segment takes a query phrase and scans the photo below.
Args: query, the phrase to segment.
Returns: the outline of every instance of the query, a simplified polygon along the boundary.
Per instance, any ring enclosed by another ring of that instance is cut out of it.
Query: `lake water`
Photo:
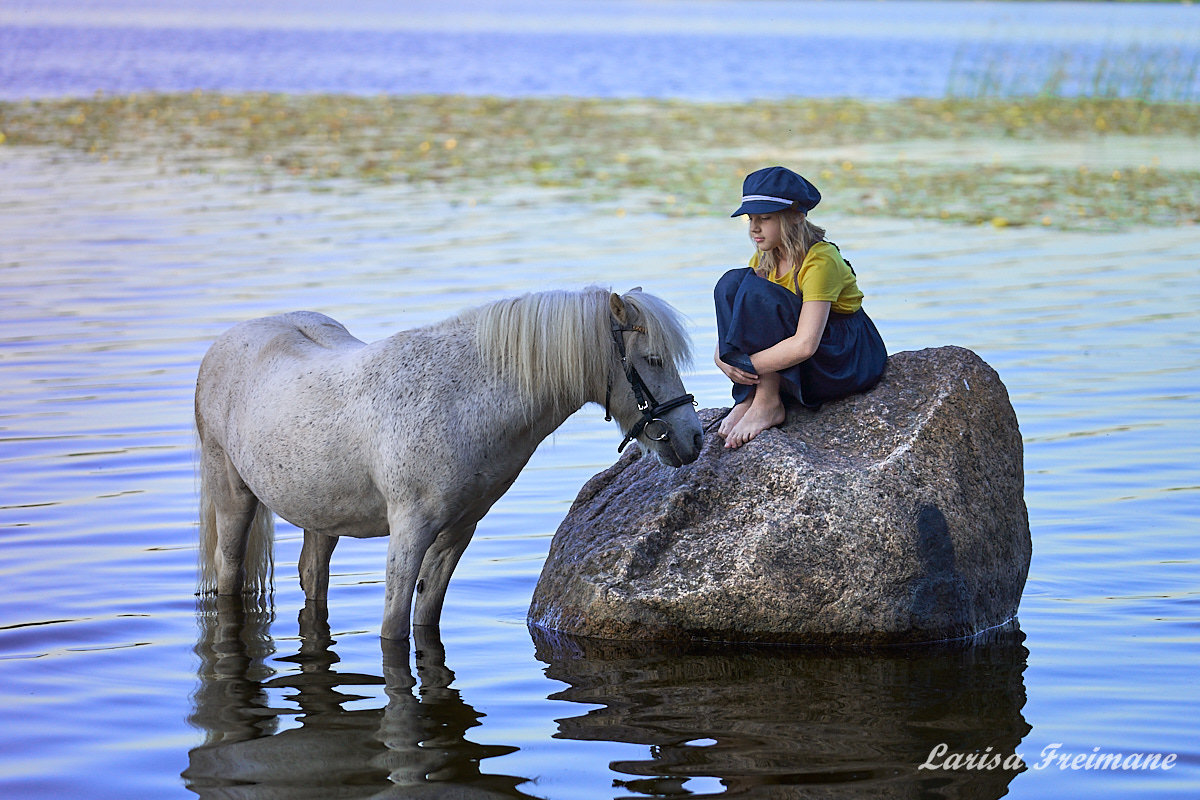
[[[1050,84],[1059,93],[1111,93],[1174,99],[1200,98],[1200,8],[1184,4],[840,1],[836,2],[782,2],[778,0],[451,0],[363,0],[343,9],[313,0],[218,0],[163,3],[158,0],[7,0],[0,8],[0,98],[159,90],[228,89],[369,94],[458,93],[510,96],[553,95],[672,97],[706,100],[816,96],[878,98],[1037,91]]]
[[[0,610],[0,796],[14,797],[242,797],[425,796],[454,785],[551,799],[696,795],[800,796],[766,786],[807,787],[818,796],[997,796],[1188,797],[1200,788],[1194,679],[1200,647],[1195,523],[1200,509],[1196,479],[1200,230],[1189,229],[1095,235],[839,218],[825,219],[856,264],[891,351],[953,343],[976,349],[1005,379],[1022,426],[1034,559],[1019,618],[1023,634],[981,646],[841,657],[795,650],[575,651],[533,638],[523,619],[553,531],[582,482],[614,460],[618,436],[593,406],[579,412],[545,443],[509,494],[485,518],[451,585],[440,643],[418,643],[423,659],[380,649],[384,542],[346,542],[334,557],[330,644],[299,636],[298,531],[280,525],[275,605],[239,626],[193,599],[195,512],[190,405],[196,366],[209,341],[228,325],[247,317],[300,307],[324,310],[368,341],[494,298],[554,285],[638,285],[669,298],[689,316],[698,353],[712,352],[708,287],[718,272],[746,256],[737,221],[623,215],[614,207],[574,207],[523,191],[468,208],[439,207],[402,189],[331,184],[324,193],[211,176],[163,177],[155,165],[117,167],[12,147],[0,152],[3,436],[0,482],[4,590]],[[1149,773],[1044,770],[940,773],[915,770],[940,741],[962,751],[1020,752],[1032,766],[1042,750],[1176,753],[1174,769]],[[726,404],[716,370],[701,367],[686,380],[704,407]],[[1156,290],[1137,291],[1152,272]]]
[[[380,648],[384,541],[347,541],[334,557],[328,634],[298,621],[303,601],[295,577],[300,532],[279,525],[274,601],[263,608],[213,608],[195,599],[195,514],[191,401],[197,363],[213,337],[240,319],[304,307],[331,314],[367,341],[442,318],[470,305],[552,285],[645,286],[687,313],[699,360],[686,382],[704,407],[726,405],[726,388],[705,357],[714,347],[709,294],[713,279],[748,255],[741,222],[628,213],[617,203],[584,207],[524,187],[453,206],[400,187],[263,183],[220,168],[184,176],[149,161],[114,164],[47,150],[0,147],[0,794],[0,798],[531,797],[543,798],[734,797],[1192,798],[1200,794],[1200,718],[1194,679],[1200,660],[1200,480],[1199,228],[1157,229],[1105,234],[966,227],[830,215],[821,219],[859,269],[869,308],[893,352],[952,343],[973,349],[996,368],[1009,389],[1022,429],[1034,557],[1016,632],[981,644],[855,654],[735,647],[637,648],[552,641],[526,628],[525,613],[552,535],[583,481],[615,460],[619,435],[593,406],[569,419],[482,523],[449,588],[440,640]],[[172,30],[217,42],[272,17],[214,4],[210,11],[170,10],[111,2],[71,4],[72,24],[111,34],[114,9],[134,9],[128,31]],[[1074,770],[1038,764],[1046,753],[1173,755],[1170,770]],[[918,770],[940,743],[951,753],[1021,754],[1026,770]],[[64,5],[17,3],[0,10],[8,31],[17,16],[64,31]],[[580,16],[489,16],[478,6],[475,29],[579,24]],[[14,94],[134,89],[100,81],[101,70]],[[192,88],[192,73],[160,71],[151,53],[147,88]],[[354,29],[399,27],[387,5],[365,6]],[[300,5],[285,34],[318,30],[316,7]],[[1034,7],[1023,4],[944,4],[947,14]],[[673,3],[614,5],[661,21]],[[1168,21],[1183,7],[1151,7],[1137,14]],[[923,4],[872,4],[879,27],[896,8]],[[1099,4],[1094,20],[1111,20],[1126,4]],[[743,37],[750,24],[740,15],[723,19]],[[427,14],[410,24],[434,31],[439,20]],[[698,11],[684,21],[699,32],[707,18]],[[694,5],[712,16],[731,3]],[[748,2],[737,9],[786,8]]]

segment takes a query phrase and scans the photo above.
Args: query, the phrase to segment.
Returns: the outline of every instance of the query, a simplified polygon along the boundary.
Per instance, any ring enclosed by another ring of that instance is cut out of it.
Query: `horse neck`
[[[549,336],[536,344],[529,356],[548,366],[547,374],[542,375],[540,382],[535,377],[519,394],[527,419],[541,421],[550,428],[543,435],[548,435],[576,411],[589,402],[603,403],[607,372],[596,368],[588,359],[580,360],[578,348],[561,337]]]
[[[570,318],[569,324],[559,324],[514,312],[507,318],[485,312],[477,318],[477,338],[481,357],[494,373],[503,376],[502,383],[520,406],[527,421],[544,420],[556,427],[587,402],[602,402],[607,378],[615,355],[608,340],[597,342],[596,326],[583,319]]]

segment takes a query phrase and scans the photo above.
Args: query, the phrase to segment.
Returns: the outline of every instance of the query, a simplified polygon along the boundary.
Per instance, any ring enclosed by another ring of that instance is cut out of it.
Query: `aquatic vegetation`
[[[1200,70],[1200,50],[1194,41],[1179,41],[1174,43],[1130,44],[1097,43],[1094,47],[1063,49],[1058,52],[1048,52],[1046,43],[1032,42],[1023,48],[1014,49],[1007,40],[974,42],[959,49],[949,76],[947,92],[950,96],[978,98],[1049,97],[1132,98],[1148,101],[1195,102],[1198,98],[1197,75]]]
[[[641,99],[533,98],[239,94],[146,94],[0,103],[0,146],[49,145],[105,159],[157,157],[165,171],[223,172],[251,170],[265,182],[309,180],[315,188],[335,180],[455,186],[454,196],[481,202],[504,186],[525,185],[558,189],[581,201],[618,203],[622,209],[680,215],[722,213],[744,174],[767,163],[786,163],[818,178],[831,212],[943,219],[957,222],[1073,228],[1189,224],[1200,221],[1200,206],[1193,192],[1200,176],[1187,166],[1170,168],[1150,158],[1108,170],[1081,170],[1078,164],[1045,160],[1027,163],[999,157],[972,164],[953,157],[908,159],[886,150],[903,142],[975,142],[983,152],[993,143],[1094,142],[1097,138],[1160,137],[1194,150],[1200,134],[1200,105],[1117,98],[915,99],[895,102],[810,99],[745,103],[704,103]],[[846,152],[863,147],[861,157]]]

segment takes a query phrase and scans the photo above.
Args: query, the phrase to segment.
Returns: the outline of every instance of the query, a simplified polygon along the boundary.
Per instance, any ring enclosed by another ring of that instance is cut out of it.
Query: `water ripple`
[[[616,432],[597,409],[583,409],[542,446],[512,489],[485,519],[452,584],[442,627],[452,684],[417,696],[385,692],[378,637],[385,541],[346,542],[334,557],[330,643],[313,652],[329,682],[318,687],[287,654],[307,647],[295,574],[300,532],[280,524],[276,592],[270,620],[223,631],[195,607],[191,383],[207,342],[235,320],[306,307],[333,314],[365,340],[438,319],[469,305],[554,284],[642,285],[671,299],[688,317],[699,357],[687,384],[705,406],[726,405],[727,384],[705,363],[714,346],[709,307],[713,276],[745,260],[742,226],[722,221],[627,216],[530,197],[470,208],[439,205],[399,188],[343,186],[322,195],[287,187],[264,195],[249,181],[193,175],[166,182],[153,169],[74,161],[9,147],[0,157],[9,186],[38,200],[0,213],[0,287],[8,313],[0,323],[0,576],[0,707],[13,723],[0,727],[5,794],[183,796],[179,759],[192,750],[195,775],[209,775],[195,751],[227,724],[274,747],[334,741],[320,731],[353,729],[356,745],[384,758],[386,770],[351,759],[341,776],[378,782],[425,753],[422,713],[472,731],[441,750],[445,765],[467,762],[489,790],[609,798],[614,779],[631,792],[751,792],[756,782],[847,788],[862,797],[889,791],[940,738],[979,748],[996,740],[1034,752],[1047,743],[1171,750],[1193,759],[1195,726],[1186,704],[1198,642],[1195,543],[1200,355],[1190,324],[1200,303],[1200,233],[1192,229],[1100,235],[964,228],[847,217],[825,219],[862,274],[870,309],[893,351],[953,343],[973,348],[998,370],[1009,389],[1023,431],[1034,562],[1020,618],[1029,640],[980,655],[842,659],[807,654],[591,654],[583,658],[531,641],[523,626],[526,608],[551,536],[580,484],[615,459]],[[1124,784],[1037,774],[1017,776],[1013,793],[1119,796]],[[399,721],[395,740],[378,738],[389,712]],[[1151,269],[1158,292],[1131,294]],[[546,207],[561,240],[546,241]],[[103,787],[81,785],[85,775],[102,776]]]

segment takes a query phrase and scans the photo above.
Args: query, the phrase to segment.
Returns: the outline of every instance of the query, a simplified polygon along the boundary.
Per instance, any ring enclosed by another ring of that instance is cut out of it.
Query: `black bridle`
[[[613,318],[611,328],[611,334],[625,374],[634,395],[638,410],[642,412],[642,416],[628,431],[617,449],[619,454],[632,441],[642,434],[650,424],[657,423],[662,430],[660,435],[647,434],[649,438],[655,441],[665,441],[669,439],[669,430],[664,422],[657,416],[681,406],[694,403],[696,398],[691,394],[685,394],[665,402],[659,403],[636,369],[628,360],[623,336],[624,332],[637,332],[645,334],[646,330],[640,326],[624,327]],[[605,402],[606,421],[612,421],[612,416],[609,409],[612,386],[611,377],[607,383]]]

